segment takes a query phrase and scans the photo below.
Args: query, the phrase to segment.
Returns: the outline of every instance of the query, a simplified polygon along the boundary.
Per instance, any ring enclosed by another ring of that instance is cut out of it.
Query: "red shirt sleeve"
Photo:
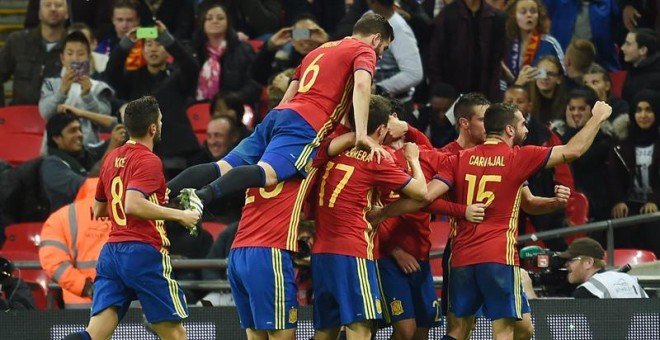
[[[328,153],[328,149],[332,140],[332,138],[325,138],[318,147],[316,156],[313,162],[313,167],[318,168],[322,166],[329,161],[331,157],[330,157]]]
[[[100,176],[98,181],[97,184],[95,196],[95,200],[101,202],[106,202],[107,200],[104,189],[103,178],[104,177]]]
[[[377,185],[394,191],[398,191],[405,187],[413,178],[402,169],[394,162],[387,159],[382,159],[380,164],[375,162],[374,161],[373,175],[376,180]]]
[[[291,80],[299,80],[301,75],[300,73],[301,71],[301,65],[298,65],[295,70],[293,75],[292,76]]]
[[[150,155],[137,163],[133,163],[132,171],[126,185],[126,190],[136,190],[141,192],[146,197],[160,188],[164,177],[162,168],[162,164],[159,158],[154,155]]]
[[[446,215],[455,217],[460,219],[465,218],[465,212],[468,206],[457,203],[446,201],[442,199],[438,199],[423,209],[423,211],[428,212],[435,215]]]
[[[365,44],[360,44],[356,52],[356,56],[353,62],[353,68],[354,72],[361,69],[366,71],[370,73],[372,77],[374,76],[376,65],[377,60],[375,52],[372,48]]]
[[[424,133],[412,126],[412,125],[408,124],[408,130],[405,135],[406,141],[414,143],[420,146],[424,146],[430,149],[434,148],[428,137]]]
[[[516,147],[516,152],[518,153],[515,158],[513,169],[517,169],[522,178],[527,178],[546,165],[549,158],[552,148],[528,145],[523,147]]]
[[[458,155],[451,155],[443,160],[440,165],[437,173],[433,178],[439,180],[447,184],[450,188],[454,186],[453,185],[455,180],[454,171],[456,164],[458,160]]]
[[[573,191],[575,190],[575,185],[574,180],[569,164],[559,164],[554,169],[554,177],[555,183],[565,186],[569,188]],[[554,131],[550,130],[551,136],[549,140],[543,145],[549,147],[563,144],[559,138]]]

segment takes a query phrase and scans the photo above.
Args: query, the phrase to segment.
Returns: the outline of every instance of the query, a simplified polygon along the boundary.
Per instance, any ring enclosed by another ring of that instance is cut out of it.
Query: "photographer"
[[[13,263],[4,258],[0,257],[0,311],[7,311],[12,309],[17,310],[24,310],[35,309],[36,304],[32,295],[30,287],[23,281],[18,278],[13,277],[12,273],[14,269]]]
[[[647,294],[639,284],[637,278],[622,272],[610,271],[605,270],[605,261],[603,260],[605,253],[602,247],[596,240],[589,238],[581,238],[574,241],[565,252],[559,253],[559,257],[566,260],[565,266],[568,271],[568,279],[569,283],[579,285],[571,295],[575,298],[648,298]]]

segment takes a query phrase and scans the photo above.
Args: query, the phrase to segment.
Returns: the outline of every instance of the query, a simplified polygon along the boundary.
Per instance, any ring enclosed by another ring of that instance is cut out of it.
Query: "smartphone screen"
[[[311,33],[309,29],[294,29],[292,32],[292,38],[295,39],[308,39],[311,37]]]
[[[139,27],[136,32],[136,37],[139,39],[156,39],[158,36],[158,31],[156,27]]]
[[[90,66],[89,61],[85,61],[83,62],[72,62],[70,65],[71,69],[73,69],[76,74],[77,77],[88,75],[90,70]]]

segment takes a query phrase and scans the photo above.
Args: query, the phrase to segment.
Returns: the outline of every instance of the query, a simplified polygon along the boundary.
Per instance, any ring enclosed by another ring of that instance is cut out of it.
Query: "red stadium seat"
[[[588,223],[589,219],[589,202],[587,198],[583,193],[575,191],[576,192],[572,192],[566,206],[565,214],[571,226],[578,226],[583,225]],[[574,240],[578,238],[582,238],[588,236],[585,234],[573,234],[575,235],[566,236],[565,239],[566,244],[571,244]]]
[[[21,251],[38,254],[40,241],[40,235],[43,223],[39,222],[30,222],[26,223],[19,223],[10,225],[6,227],[5,232],[7,239],[2,248],[3,251]]]
[[[44,138],[43,135],[19,133],[21,134],[11,133],[0,133],[0,154],[0,158],[14,165],[18,165],[36,158],[40,156]]]
[[[204,143],[206,141],[207,137],[207,136],[206,132],[195,132],[195,134],[197,138],[200,145]]]
[[[614,249],[614,264],[617,268],[628,264],[633,265],[647,262],[651,262],[656,261],[656,257],[654,253],[650,251],[646,250],[634,249]]]
[[[618,71],[612,72],[609,74],[611,81],[611,94],[618,97],[621,97],[622,90],[625,79],[627,75],[627,71],[623,70],[622,71]]]
[[[202,225],[203,229],[207,231],[213,236],[213,240],[215,241],[218,237],[221,232],[225,229],[227,225],[223,223],[215,222],[203,222]]]
[[[45,129],[45,122],[40,115],[38,105],[27,105],[25,106],[12,106],[0,108],[0,134],[9,133],[32,134],[43,136]]]
[[[193,104],[188,107],[186,112],[192,126],[194,133],[206,133],[207,128],[208,124],[211,119],[210,106],[210,102],[202,102]]]
[[[48,308],[48,295],[49,293],[48,284],[50,280],[45,272],[41,269],[22,269],[20,270],[16,270],[13,274],[14,276],[19,278],[32,286],[32,291],[37,307],[37,309],[44,310]],[[0,251],[0,257],[3,257],[13,262],[20,261],[39,261],[38,253],[35,253],[23,251],[4,251]]]

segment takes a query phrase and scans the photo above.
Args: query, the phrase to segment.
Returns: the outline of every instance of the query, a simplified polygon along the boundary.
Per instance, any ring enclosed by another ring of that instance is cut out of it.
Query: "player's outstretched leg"
[[[269,164],[264,162],[260,162],[256,165],[244,165],[233,168],[221,177],[216,179],[211,183],[196,191],[196,193],[205,205],[216,199],[235,193],[244,191],[248,188],[253,187],[268,187],[276,184],[281,180],[287,179],[295,175],[295,171],[291,174],[280,174],[281,178]]]
[[[116,307],[109,307],[99,313],[91,318],[88,327],[83,331],[70,334],[62,340],[81,340],[104,339],[109,339],[112,335],[118,324],[119,320]]]
[[[218,163],[213,162],[211,163],[200,164],[187,168],[167,183],[167,186],[170,190],[170,198],[177,197],[183,188],[193,188],[197,189],[206,185],[221,176],[221,173],[225,173],[232,167],[227,164],[227,170],[223,169]]]
[[[181,321],[162,321],[164,322],[153,323],[152,326],[154,330],[161,339],[166,340],[183,340],[187,339],[186,331]]]

